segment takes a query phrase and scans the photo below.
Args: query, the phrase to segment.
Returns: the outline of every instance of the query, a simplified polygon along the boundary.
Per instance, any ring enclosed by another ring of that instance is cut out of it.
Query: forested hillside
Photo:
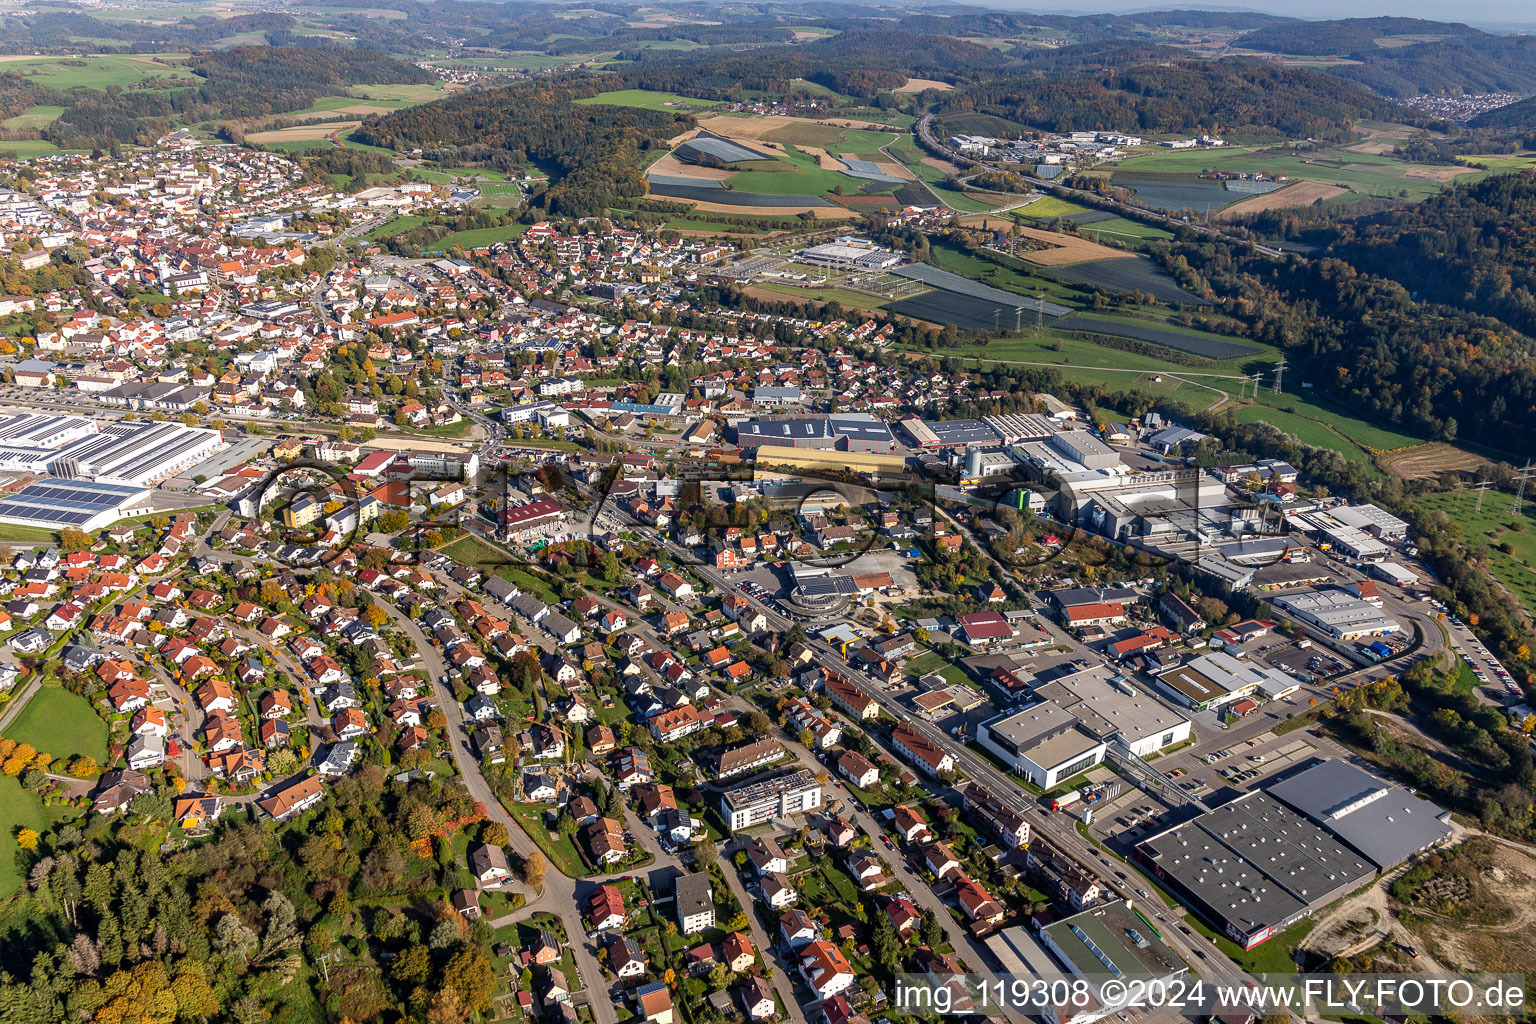
[[[146,144],[176,126],[171,119],[179,114],[187,122],[224,118],[257,117],[305,109],[322,96],[342,94],[353,84],[428,82],[432,78],[415,66],[366,49],[241,47],[195,54],[188,66],[205,80],[195,88],[152,90],[38,90],[31,94],[32,103],[57,104],[66,108],[57,121],[42,130],[43,137],[63,147],[86,147],[113,142]]]
[[[589,77],[522,83],[509,87],[456,95],[441,101],[368,119],[355,134],[363,142],[399,149],[421,148],[434,158],[449,162],[468,161],[508,170],[531,161],[551,172],[556,180],[540,199],[549,213],[580,216],[599,214],[616,200],[645,194],[639,154],[689,129],[694,121],[686,115],[618,106],[577,104],[575,100],[591,97],[613,82]]]
[[[806,79],[845,94],[867,99],[902,85],[909,76],[962,80],[974,73],[989,72],[1017,64],[1014,59],[991,48],[953,38],[918,35],[886,29],[879,31],[859,29],[800,47],[768,49],[747,54],[682,54],[653,50],[634,55],[640,62],[619,72],[628,87],[675,92],[704,99],[740,100],[747,91],[786,91],[795,79]]]
[[[1464,24],[1398,17],[1352,18],[1323,21],[1296,21],[1263,27],[1240,36],[1234,43],[1236,47],[1267,52],[1318,56],[1345,53],[1375,47],[1378,38],[1398,36],[1453,37],[1484,37],[1488,34]]]
[[[1426,300],[1495,316],[1536,338],[1536,175],[1528,172],[1491,176],[1479,182],[1453,188],[1424,202],[1338,225],[1338,239],[1330,251],[1368,272],[1391,278]]]
[[[1266,61],[1230,60],[1218,62],[1185,61],[1174,64],[1148,64],[1095,76],[1000,77],[944,99],[943,112],[979,111],[1047,130],[1109,130],[1141,132],[1281,133],[1290,136],[1333,138],[1346,134],[1356,118],[1401,115],[1402,109],[1358,87],[1312,70],[1283,67]]]
[[[1468,127],[1476,129],[1530,128],[1536,126],[1536,95],[1487,112],[1468,122]]]
[[[1525,447],[1536,428],[1536,344],[1498,319],[1476,312],[1477,304],[1436,305],[1434,295],[1413,299],[1408,286],[1358,267],[1338,255],[1278,262],[1229,241],[1205,238],[1174,243],[1163,258],[1183,286],[1211,296],[1222,310],[1245,324],[1247,336],[1285,348],[1304,380],[1359,412],[1439,439],[1470,438],[1507,451]],[[1439,272],[1440,261],[1418,253],[1426,280]],[[1449,301],[1457,301],[1454,282],[1441,290]],[[1365,267],[1373,266],[1369,251],[1360,256]],[[1315,229],[1325,233],[1339,228],[1323,224]],[[1492,262],[1497,247],[1486,250]]]

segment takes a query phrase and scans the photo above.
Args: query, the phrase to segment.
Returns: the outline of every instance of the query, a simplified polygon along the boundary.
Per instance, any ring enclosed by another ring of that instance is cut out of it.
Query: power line
[[[1476,506],[1477,512],[1481,512],[1483,505],[1484,497],[1488,489],[1491,485],[1489,481],[1482,481],[1474,485],[1478,493],[1477,505]]]
[[[1518,486],[1512,509],[1514,516],[1520,516],[1523,505],[1523,498],[1527,483],[1533,477],[1533,463],[1529,458],[1527,463],[1518,473]]]
[[[1286,360],[1283,354],[1275,366],[1275,377],[1273,391],[1275,393],[1281,393],[1283,389],[1283,375],[1286,364]]]

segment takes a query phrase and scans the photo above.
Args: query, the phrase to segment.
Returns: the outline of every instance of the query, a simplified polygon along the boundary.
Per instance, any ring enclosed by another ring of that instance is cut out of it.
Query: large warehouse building
[[[862,413],[844,413],[825,416],[777,417],[743,421],[736,426],[738,448],[748,450],[767,445],[809,449],[839,450],[857,453],[889,454],[896,445],[888,424],[874,416]]]
[[[1137,844],[1136,855],[1166,887],[1244,948],[1251,948],[1302,917],[1315,912],[1384,871],[1450,837],[1449,815],[1441,809],[1342,760],[1323,760],[1263,790],[1249,792],[1224,805]]]
[[[205,460],[225,444],[218,430],[194,428],[171,422],[132,423],[117,421],[100,424],[83,417],[24,413],[0,417],[0,470],[144,487],[153,485]]]
[[[1400,631],[1400,624],[1380,609],[1342,589],[1328,589],[1275,596],[1274,603],[1304,623],[1337,640],[1351,641],[1366,637],[1384,635]]]
[[[121,518],[146,514],[153,510],[149,489],[140,487],[83,480],[46,479],[32,483],[11,494],[0,496],[0,522],[56,530],[75,528],[89,532],[107,526]]]
[[[1378,778],[1343,760],[1326,760],[1268,787],[1269,793],[1348,843],[1383,871],[1391,868],[1411,857],[1451,837],[1450,813],[1406,790]]]
[[[1318,825],[1264,791],[1254,791],[1137,844],[1136,855],[1158,881],[1243,948],[1253,948],[1297,920],[1319,910],[1374,877],[1377,867]]]
[[[1270,699],[1294,689],[1296,680],[1280,670],[1239,660],[1224,652],[1215,652],[1191,659],[1156,676],[1156,685],[1171,699],[1191,709],[1205,709],[1218,708],[1250,696]]]

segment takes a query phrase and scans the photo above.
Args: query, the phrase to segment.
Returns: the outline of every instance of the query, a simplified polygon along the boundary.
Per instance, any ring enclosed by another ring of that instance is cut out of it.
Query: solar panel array
[[[0,519],[22,519],[64,527],[69,526],[79,527],[101,514],[116,508],[135,495],[142,493],[142,488],[117,486],[77,481],[44,481],[31,484],[15,493],[0,499]]]
[[[871,161],[846,158],[841,158],[847,169],[843,172],[849,176],[873,181],[889,183],[899,183],[905,180],[889,174],[884,171],[875,163]]]
[[[724,189],[724,183],[720,181],[654,173],[647,174],[647,180],[653,185],[658,185],[681,187]]]
[[[695,160],[699,154],[705,154],[727,163],[778,160],[774,154],[754,150],[727,139],[705,134],[701,134],[683,145],[676,151],[680,157],[687,159],[692,156]]]
[[[1022,307],[1031,312],[1037,309],[1037,300],[1029,297],[983,284],[926,263],[914,263],[890,271],[897,276],[920,281],[933,287],[1010,307]],[[1073,312],[1070,308],[1048,301],[1039,304],[1045,315],[1053,318],[1063,316]]]

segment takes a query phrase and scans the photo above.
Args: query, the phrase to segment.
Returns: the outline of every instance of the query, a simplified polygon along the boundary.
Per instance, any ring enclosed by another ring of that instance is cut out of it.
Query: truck
[[[1071,790],[1053,799],[1051,806],[1052,811],[1059,811],[1068,806],[1077,802],[1082,798],[1082,794],[1080,790]]]

